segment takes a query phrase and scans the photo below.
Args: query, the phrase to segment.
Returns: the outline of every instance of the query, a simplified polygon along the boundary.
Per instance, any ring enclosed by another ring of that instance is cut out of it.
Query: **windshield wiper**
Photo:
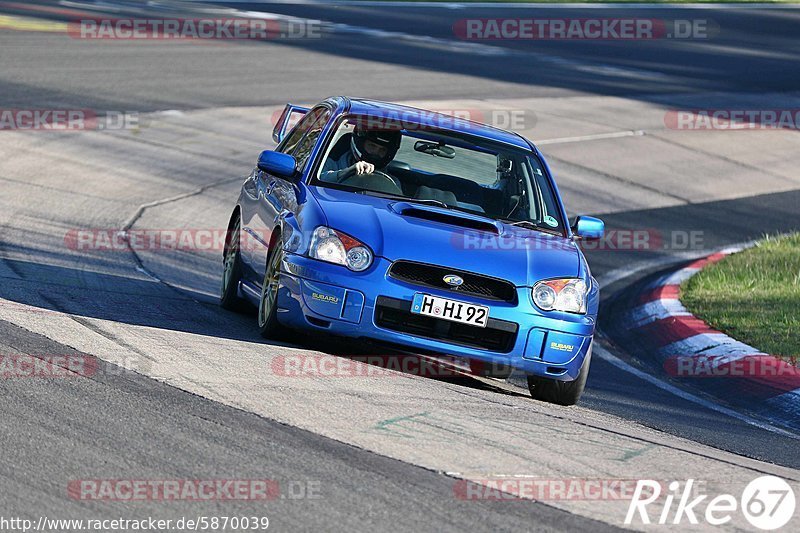
[[[366,189],[360,189],[356,190],[352,190],[351,192],[355,193],[391,199],[401,199],[405,201],[406,197],[389,193],[385,193]]]
[[[524,228],[542,232],[554,235],[560,236],[563,234],[557,231],[550,227],[546,227],[542,226],[536,222],[523,220],[524,221],[515,221],[508,219],[499,219],[505,224],[513,226],[524,227]]]
[[[425,199],[411,198],[403,196],[364,189],[353,192],[373,196],[390,199],[394,199],[416,203],[420,203],[438,206],[448,209],[459,209],[455,206],[452,206],[442,201],[434,199]]]
[[[365,194],[371,196],[376,196],[379,198],[386,198],[394,200],[400,200],[407,202],[420,204],[431,205],[470,215],[476,215],[494,221],[495,219],[484,213],[455,205],[451,205],[442,201],[431,198],[410,198],[386,192],[372,191],[368,189],[360,189],[354,192],[357,194]],[[554,233],[554,235],[560,235],[560,233]]]

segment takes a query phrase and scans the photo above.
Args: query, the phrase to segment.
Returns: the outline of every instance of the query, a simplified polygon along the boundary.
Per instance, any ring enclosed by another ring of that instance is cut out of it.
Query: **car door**
[[[297,208],[297,197],[294,183],[256,169],[254,176],[254,188],[256,197],[254,215],[250,222],[249,230],[254,233],[255,241],[260,245],[252,247],[249,263],[254,266],[255,281],[259,287],[262,285],[268,252],[267,245],[275,228],[279,223],[281,213],[295,212]],[[292,155],[297,159],[299,172],[303,169],[325,125],[331,117],[332,110],[326,105],[319,105],[308,112],[277,150]]]

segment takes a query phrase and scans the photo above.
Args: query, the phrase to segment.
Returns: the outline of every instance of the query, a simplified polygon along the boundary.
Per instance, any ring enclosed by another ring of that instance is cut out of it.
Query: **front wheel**
[[[528,387],[531,395],[536,400],[567,406],[569,406],[577,404],[584,390],[588,375],[590,366],[592,351],[592,347],[590,346],[578,376],[574,381],[560,381],[532,375],[527,376]]]
[[[229,233],[229,238],[225,246],[220,304],[224,309],[236,311],[243,311],[246,307],[246,303],[238,294],[238,290],[241,279],[240,248],[241,219],[238,219]]]
[[[281,247],[280,239],[278,239],[269,255],[264,280],[262,286],[262,294],[259,302],[258,317],[258,325],[260,334],[265,338],[272,339],[277,339],[283,332],[283,328],[279,323],[277,317],[277,300],[280,277],[280,269],[283,257],[283,251]]]

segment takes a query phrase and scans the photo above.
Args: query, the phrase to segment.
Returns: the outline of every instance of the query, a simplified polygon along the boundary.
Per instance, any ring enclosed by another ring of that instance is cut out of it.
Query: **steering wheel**
[[[403,194],[402,190],[394,179],[389,175],[379,170],[375,170],[371,173],[367,174],[354,175],[343,181],[342,184],[385,193],[396,194]],[[371,178],[375,175],[383,179],[379,181]]]
[[[372,175],[376,175],[386,179],[386,180],[390,181],[392,185],[397,186],[396,182],[391,176],[384,172],[379,170],[375,170],[370,174]]]

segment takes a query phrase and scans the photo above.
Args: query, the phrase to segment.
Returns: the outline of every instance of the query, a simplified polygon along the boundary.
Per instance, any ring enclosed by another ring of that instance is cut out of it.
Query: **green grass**
[[[681,300],[688,310],[715,328],[766,353],[796,361],[800,354],[800,233],[785,237],[767,237],[755,246],[707,267],[684,283],[681,289]]]

